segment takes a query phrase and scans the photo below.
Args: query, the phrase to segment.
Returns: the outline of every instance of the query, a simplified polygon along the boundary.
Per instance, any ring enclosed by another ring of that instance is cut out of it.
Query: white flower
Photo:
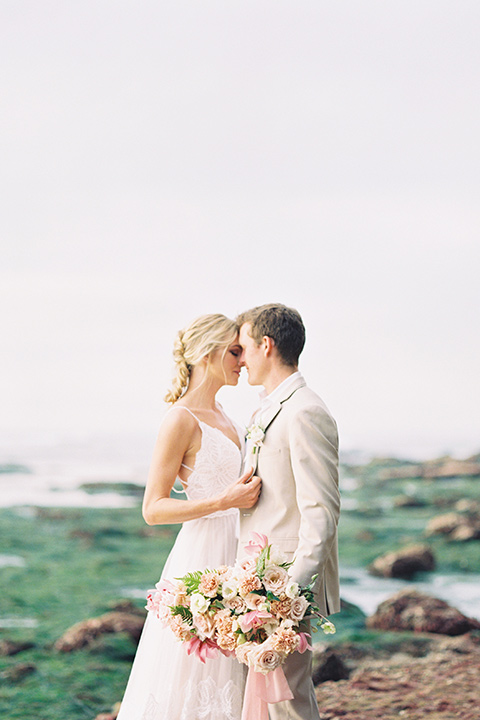
[[[279,626],[279,621],[275,618],[270,619],[272,620],[268,620],[263,624],[262,628],[268,636],[272,635]]]
[[[297,597],[299,593],[299,586],[297,582],[291,581],[286,585],[285,592],[288,598],[293,599]]]
[[[266,562],[266,566],[273,565],[281,565],[287,562],[288,559],[285,553],[276,545],[272,543],[270,546],[269,558]]]
[[[248,440],[250,440],[253,446],[253,454],[255,454],[262,445],[265,434],[265,429],[261,425],[257,424],[252,424],[247,430],[246,436]]]
[[[235,579],[232,578],[222,584],[222,595],[225,600],[229,600],[236,596],[238,592],[238,585]]]
[[[197,614],[204,613],[208,609],[210,602],[206,597],[199,593],[194,593],[191,596],[190,607],[192,614]]]
[[[336,629],[333,623],[327,620],[326,621],[322,623],[321,628],[325,634],[334,634],[336,633]]]

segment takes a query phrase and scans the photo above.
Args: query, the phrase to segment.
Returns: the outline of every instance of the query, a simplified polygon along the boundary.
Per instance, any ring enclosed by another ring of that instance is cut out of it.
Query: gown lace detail
[[[232,658],[221,655],[201,663],[199,659],[188,655],[183,644],[176,640],[170,630],[162,627],[160,621],[150,612],[146,621],[119,714],[117,720],[241,720],[246,667]],[[162,578],[179,577],[189,571],[235,563],[238,528],[238,510],[233,508],[184,523],[163,569]],[[219,430],[197,419],[202,433],[201,445],[185,490],[188,499],[204,499],[218,494],[240,477],[241,453],[237,445]]]

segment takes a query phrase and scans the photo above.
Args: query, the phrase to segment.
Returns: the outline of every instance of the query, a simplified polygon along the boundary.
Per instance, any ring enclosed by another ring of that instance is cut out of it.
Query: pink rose
[[[239,567],[241,570],[248,571],[255,571],[256,569],[256,558],[253,558],[249,557],[251,558],[246,558],[242,559],[239,563]]]

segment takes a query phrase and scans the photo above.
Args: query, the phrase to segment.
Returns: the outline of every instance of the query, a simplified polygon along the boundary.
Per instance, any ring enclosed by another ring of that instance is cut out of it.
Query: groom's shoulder
[[[332,448],[338,448],[338,429],[337,424],[326,404],[320,396],[305,385],[293,393],[290,399],[291,402],[288,414],[286,418],[289,428],[291,434],[301,433],[302,435],[307,431],[315,436],[319,433],[318,437],[326,438]]]
[[[334,421],[332,414],[326,404],[320,396],[309,387],[307,385],[303,385],[293,392],[286,404],[291,412],[295,414],[299,412],[306,411],[326,417]]]
[[[308,415],[321,421],[331,422],[335,425],[335,421],[330,411],[325,403],[319,395],[306,385],[302,385],[301,387],[297,388],[283,404],[284,409],[288,412],[284,414],[290,418]]]

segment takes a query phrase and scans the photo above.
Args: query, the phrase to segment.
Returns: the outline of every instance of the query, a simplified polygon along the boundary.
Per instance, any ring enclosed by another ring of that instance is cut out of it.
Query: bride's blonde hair
[[[218,348],[223,347],[227,348],[234,340],[238,332],[238,326],[234,321],[221,314],[207,314],[198,318],[185,328],[179,331],[175,339],[173,352],[176,373],[172,381],[172,386],[163,399],[168,403],[175,403],[186,391],[189,385],[191,369],[205,357]]]

